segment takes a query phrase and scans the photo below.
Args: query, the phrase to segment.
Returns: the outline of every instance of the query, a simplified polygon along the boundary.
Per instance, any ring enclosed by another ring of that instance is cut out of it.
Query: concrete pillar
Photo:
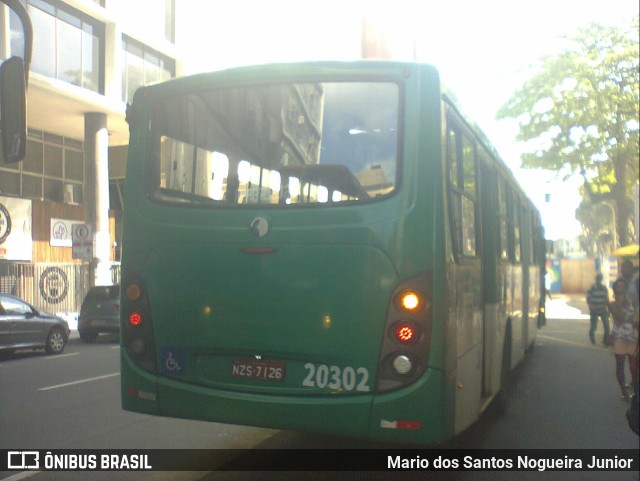
[[[0,4],[0,59],[8,59],[11,53],[10,48],[10,36],[11,34],[9,18],[9,12],[8,8],[4,4]]]
[[[109,184],[107,114],[91,112],[85,114],[85,125],[84,133],[85,137],[84,150],[86,172],[85,177],[85,212],[86,222],[92,227],[95,239],[94,246],[94,258],[92,264],[94,268],[92,281],[97,285],[112,285],[110,254],[111,250],[109,227]]]

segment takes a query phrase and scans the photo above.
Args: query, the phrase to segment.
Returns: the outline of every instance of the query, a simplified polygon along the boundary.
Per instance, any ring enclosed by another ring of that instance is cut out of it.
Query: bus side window
[[[450,125],[448,132],[448,140],[449,196],[452,227],[452,232],[456,251],[460,256],[471,257],[476,256],[476,227],[477,215],[476,170],[475,147],[474,142],[454,125]]]
[[[499,226],[500,232],[498,246],[500,259],[507,260],[509,255],[507,220],[507,207],[505,187],[505,183],[503,178],[499,176],[498,183],[498,206]]]
[[[507,212],[509,228],[509,256],[512,261],[518,263],[521,261],[520,218],[520,200],[515,192],[508,185],[507,190]]]

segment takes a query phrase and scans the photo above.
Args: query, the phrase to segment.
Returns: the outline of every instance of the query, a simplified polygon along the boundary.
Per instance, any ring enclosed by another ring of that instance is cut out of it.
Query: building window
[[[4,23],[2,23],[3,28],[0,32],[0,59],[7,59],[14,55],[22,58],[24,55],[25,40],[21,22],[20,22],[16,13],[0,4],[0,22],[5,22],[5,15],[9,15],[9,33],[7,38],[4,29]],[[8,52],[6,49],[5,42],[9,41]]]
[[[96,92],[104,93],[103,69],[104,61],[104,25],[56,0],[28,0],[27,7],[33,25],[34,35],[33,55],[31,66],[32,71]]]
[[[123,102],[131,102],[133,99],[133,95],[136,89],[142,86],[167,80],[175,76],[175,64],[173,60],[153,50],[139,42],[133,40],[125,36],[123,39],[124,62],[123,60]]]
[[[84,172],[82,143],[74,140],[34,130],[29,130],[26,160],[19,164],[0,164],[0,193],[36,199],[44,199],[62,203],[83,203],[83,192]]]

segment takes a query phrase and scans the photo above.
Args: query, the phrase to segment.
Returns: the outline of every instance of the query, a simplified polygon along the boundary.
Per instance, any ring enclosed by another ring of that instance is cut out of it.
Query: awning
[[[639,255],[640,247],[637,243],[621,247],[613,251],[613,256],[618,257],[636,257]]]

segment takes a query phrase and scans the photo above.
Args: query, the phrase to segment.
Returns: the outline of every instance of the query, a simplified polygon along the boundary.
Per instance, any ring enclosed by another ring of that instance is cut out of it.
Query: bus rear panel
[[[132,132],[125,195],[122,272],[122,402],[124,409],[157,415],[413,443],[437,443],[453,436],[456,430],[456,329],[450,302],[469,298],[452,294],[452,252],[446,195],[442,92],[437,72],[430,66],[382,62],[283,65],[244,68],[182,79],[138,90],[129,114]],[[479,279],[479,267],[461,271]],[[482,305],[473,305],[471,315],[482,311]]]

